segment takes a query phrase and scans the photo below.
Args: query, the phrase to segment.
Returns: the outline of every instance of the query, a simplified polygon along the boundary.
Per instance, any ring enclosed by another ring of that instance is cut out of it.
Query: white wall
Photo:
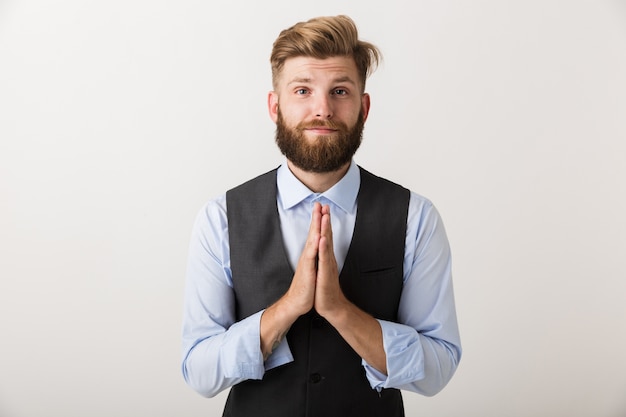
[[[185,386],[179,368],[179,343],[183,280],[189,234],[195,213],[206,200],[282,161],[273,143],[273,125],[266,114],[265,99],[270,86],[268,58],[272,42],[281,29],[312,16],[347,13],[357,21],[363,37],[381,47],[387,60],[368,83],[374,106],[356,162],[431,198],[443,215],[453,249],[456,295],[465,353],[456,377],[442,393],[432,399],[406,393],[407,415],[482,417],[495,416],[623,417],[626,413],[626,120],[626,5],[621,0],[436,1],[336,2],[255,1],[241,2],[114,0],[105,2],[4,0],[0,6],[0,417],[220,416],[225,395],[206,401]]]

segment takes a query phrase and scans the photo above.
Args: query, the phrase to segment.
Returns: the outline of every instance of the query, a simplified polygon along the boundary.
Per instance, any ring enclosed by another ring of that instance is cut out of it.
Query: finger
[[[320,232],[322,212],[322,207],[319,202],[315,202],[312,209],[311,222],[309,231],[309,235],[314,234],[319,234]]]
[[[326,236],[321,236],[319,243],[319,255],[320,267],[326,264],[330,260],[333,253],[330,241]]]
[[[319,252],[320,264],[325,263],[335,263],[333,243],[332,229],[331,222],[329,213],[322,216],[321,223],[321,231],[319,245]]]
[[[320,235],[327,238],[330,246],[330,250],[333,251],[333,242],[332,225],[331,221],[330,208],[327,206],[323,206],[322,213],[320,229]]]
[[[338,279],[338,271],[336,262],[332,248],[332,241],[325,236],[320,237],[319,262],[317,273],[316,290],[316,305],[319,301],[319,307],[323,308],[330,300],[334,299],[334,294],[338,289],[339,282]]]
[[[316,202],[313,207],[312,212],[311,221],[309,231],[303,254],[306,253],[307,258],[314,259],[317,257],[318,250],[319,244],[319,240],[321,232],[321,207],[320,203]]]

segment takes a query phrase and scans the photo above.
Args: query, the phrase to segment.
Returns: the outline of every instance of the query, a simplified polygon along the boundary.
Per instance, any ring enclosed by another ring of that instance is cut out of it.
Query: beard
[[[332,172],[338,170],[350,161],[362,142],[362,136],[364,125],[363,113],[361,111],[354,126],[350,128],[344,123],[326,120],[307,122],[302,122],[293,128],[286,126],[279,108],[277,117],[275,140],[282,154],[297,167],[307,172],[322,173]],[[305,129],[320,126],[338,130],[334,135],[319,135],[313,139],[305,137]]]

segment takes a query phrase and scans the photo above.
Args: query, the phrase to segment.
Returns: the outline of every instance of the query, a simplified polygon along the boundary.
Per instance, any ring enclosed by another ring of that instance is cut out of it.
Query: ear
[[[368,93],[364,93],[361,98],[361,102],[363,117],[363,121],[364,123],[367,119],[369,113],[370,107],[370,96]]]
[[[268,94],[267,104],[268,106],[268,110],[270,117],[274,123],[276,123],[278,116],[278,93],[274,91],[270,91]]]

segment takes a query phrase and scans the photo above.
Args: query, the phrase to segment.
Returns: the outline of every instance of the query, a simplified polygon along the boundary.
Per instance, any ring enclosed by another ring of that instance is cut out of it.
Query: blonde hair
[[[338,56],[351,56],[354,60],[360,77],[362,92],[365,88],[365,81],[382,59],[382,55],[379,49],[371,43],[359,40],[356,26],[352,19],[344,15],[330,17],[320,17],[311,19],[305,22],[300,22],[289,28],[282,31],[274,43],[270,58],[272,73],[272,81],[275,88],[286,59],[303,56],[321,59]]]

